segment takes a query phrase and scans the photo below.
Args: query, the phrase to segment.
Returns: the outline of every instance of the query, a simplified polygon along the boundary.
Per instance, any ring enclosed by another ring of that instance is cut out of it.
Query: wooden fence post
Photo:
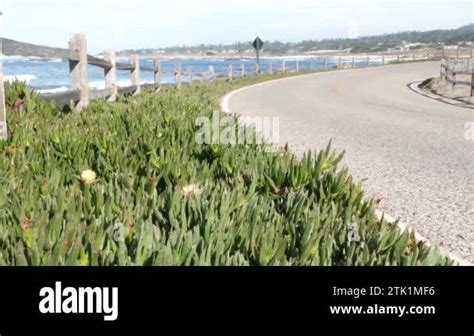
[[[415,53],[413,53],[412,58],[413,61],[417,60],[416,59]]]
[[[212,81],[216,80],[216,76],[214,68],[214,66],[210,65],[209,67],[209,71],[211,78],[211,80],[214,80]]]
[[[228,67],[228,80],[231,81],[233,80],[233,66],[231,63]]]
[[[474,71],[470,70],[472,71],[471,78],[471,89],[470,96],[473,97],[474,91]]]
[[[341,68],[342,64],[342,59],[340,56],[338,62],[338,67]]]
[[[352,68],[356,67],[355,66],[355,59],[356,58],[352,57]]]
[[[245,77],[245,68],[244,64],[241,64],[241,77]]]
[[[452,89],[453,93],[455,91],[456,79],[456,72],[453,71],[452,74]]]
[[[271,61],[269,64],[269,68],[268,72],[271,76],[273,73],[273,66]]]
[[[69,67],[71,83],[71,88],[74,90],[80,90],[80,100],[76,103],[75,110],[80,111],[84,107],[88,105],[89,101],[89,94],[88,71],[87,48],[87,43],[85,35],[82,33],[76,33],[71,35],[69,43],[69,50],[79,53],[79,60],[69,60]]]
[[[440,71],[440,79],[443,80],[443,75],[444,65],[444,61],[445,63],[444,59],[441,60]]]
[[[385,65],[385,55],[382,55],[382,65]]]
[[[157,91],[157,92],[161,90],[161,62],[159,58],[155,58],[154,61],[154,77],[155,91]]]
[[[175,69],[175,85],[177,89],[180,89],[181,87],[181,64],[179,63],[177,63]]]
[[[206,74],[203,70],[201,73],[201,83],[204,83],[206,78]]]
[[[131,71],[131,81],[133,86],[136,86],[136,89],[133,94],[134,96],[140,94],[141,90],[140,77],[140,60],[139,55],[132,55],[131,58],[131,62],[133,66],[133,68]]]
[[[457,55],[456,58],[459,59],[459,53],[460,47],[458,44],[457,48],[457,52],[456,50]]]
[[[0,140],[6,140],[8,136],[7,127],[6,109],[5,104],[5,96],[3,78],[3,52],[2,41],[0,38]]]
[[[367,67],[371,66],[370,65],[370,56],[368,56],[367,59]]]
[[[255,65],[255,75],[259,75],[260,73],[260,66],[257,62]]]
[[[105,68],[104,70],[105,82],[105,86],[107,89],[111,89],[111,94],[108,99],[109,102],[113,102],[116,100],[118,92],[117,80],[116,71],[116,60],[114,51],[110,50],[107,50],[104,55],[104,59],[112,64],[112,68]]]
[[[296,60],[296,72],[299,72],[300,70],[299,64],[299,60]]]
[[[283,60],[282,65],[282,73],[286,73],[286,62],[287,61]]]
[[[189,85],[191,85],[193,81],[193,74],[192,67],[190,64],[187,68],[188,74],[188,81]]]

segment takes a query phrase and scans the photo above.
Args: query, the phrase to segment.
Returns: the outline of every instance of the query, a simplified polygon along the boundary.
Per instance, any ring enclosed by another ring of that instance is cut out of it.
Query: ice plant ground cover
[[[416,241],[413,234],[400,232],[397,226],[376,220],[373,205],[345,168],[337,166],[342,156],[328,148],[298,160],[285,148],[270,155],[262,145],[206,145],[195,142],[196,118],[204,116],[211,117],[222,95],[232,89],[270,78],[264,76],[229,83],[219,82],[154,93],[149,92],[135,97],[120,97],[118,102],[93,101],[82,113],[68,113],[38,96],[21,84],[15,83],[7,88],[7,102],[10,136],[8,140],[0,143],[0,264],[7,265],[451,265],[451,261],[441,256],[437,249]]]

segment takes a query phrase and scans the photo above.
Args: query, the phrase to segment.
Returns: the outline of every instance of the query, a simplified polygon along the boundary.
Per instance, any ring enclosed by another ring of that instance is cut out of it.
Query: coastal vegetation
[[[195,142],[196,118],[211,115],[218,107],[219,97],[229,90],[271,77],[263,76],[228,82],[221,81],[184,87],[180,90],[164,89],[159,93],[145,92],[138,96],[121,96],[113,105],[103,100],[94,101],[80,113],[72,113],[44,99],[23,84],[14,82],[6,88],[10,132],[8,140],[0,142],[0,264],[7,265],[341,265],[451,265],[452,261],[440,255],[439,250],[417,241],[413,233],[401,232],[398,226],[376,218],[372,201],[364,196],[362,188],[340,164],[342,153],[336,153],[329,147],[297,159],[286,146],[271,155],[263,145],[206,145]]]

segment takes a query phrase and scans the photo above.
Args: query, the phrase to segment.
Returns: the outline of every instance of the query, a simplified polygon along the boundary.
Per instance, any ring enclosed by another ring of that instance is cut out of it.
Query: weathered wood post
[[[367,59],[367,67],[371,66],[370,65],[370,56],[368,56]]]
[[[135,91],[133,93],[134,96],[140,94],[141,90],[140,77],[140,60],[139,55],[132,55],[131,58],[131,63],[133,67],[131,71],[131,84],[136,87]]]
[[[441,60],[440,71],[440,79],[443,80],[444,66],[445,60],[443,59]]]
[[[473,58],[474,52],[474,47],[471,47],[471,60]]]
[[[211,80],[215,81],[216,80],[216,76],[214,68],[214,66],[210,65],[209,67],[209,71],[211,78]]]
[[[430,58],[430,51],[428,48],[427,53],[427,60],[431,59]]]
[[[4,84],[3,79],[3,50],[2,41],[0,38],[0,140],[4,140],[8,138],[7,123],[6,113],[5,100]]]
[[[299,60],[296,60],[296,72],[299,72],[300,70],[299,64]]]
[[[192,67],[190,64],[187,68],[188,74],[188,81],[189,85],[191,85],[193,81],[193,74]]]
[[[180,89],[181,87],[181,64],[179,63],[177,63],[175,67],[175,85],[177,89]]]
[[[471,78],[471,87],[470,96],[473,97],[474,91],[474,71],[470,70],[472,71]]]
[[[356,58],[352,57],[352,68],[356,67],[355,66],[355,59]]]
[[[342,64],[342,59],[340,56],[338,62],[338,67],[341,68]]]
[[[260,67],[259,63],[256,63],[255,66],[255,75],[259,75],[260,73]]]
[[[105,60],[110,62],[112,66],[111,68],[105,68],[104,70],[105,82],[105,86],[106,88],[111,90],[111,93],[108,99],[109,102],[113,102],[116,100],[118,92],[117,80],[116,71],[116,60],[114,51],[110,50],[107,50],[104,55],[104,60]]]
[[[414,61],[416,60],[416,56],[415,53],[413,53],[412,58],[413,62]]]
[[[273,73],[273,66],[271,61],[269,64],[269,68],[268,72],[271,76]]]
[[[241,77],[245,77],[245,68],[244,64],[241,64]]]
[[[286,73],[286,62],[287,61],[283,60],[282,65],[282,73]]]
[[[161,90],[161,62],[159,58],[155,58],[154,61],[154,77],[155,91],[157,92]]]
[[[452,71],[452,89],[453,93],[455,91],[456,79],[456,72]]]
[[[382,55],[382,65],[385,65],[385,55]]]
[[[206,74],[203,70],[201,73],[201,78],[200,78],[202,85],[205,81],[206,77]]]
[[[457,55],[456,58],[459,59],[459,55],[460,47],[458,44],[456,52]]]
[[[397,62],[400,62],[400,53],[398,53],[397,58]]]
[[[233,80],[233,66],[231,63],[228,67],[228,80],[231,81]]]
[[[326,57],[324,60],[324,66],[325,70],[328,70],[328,61]]]
[[[313,59],[311,59],[310,62],[310,71],[312,72],[314,69]]]
[[[71,84],[71,88],[74,90],[80,90],[80,100],[76,103],[75,110],[80,111],[84,107],[88,105],[89,101],[88,69],[87,50],[87,43],[86,39],[85,34],[81,33],[76,33],[71,35],[69,43],[69,49],[79,55],[78,60],[69,60],[69,64]]]

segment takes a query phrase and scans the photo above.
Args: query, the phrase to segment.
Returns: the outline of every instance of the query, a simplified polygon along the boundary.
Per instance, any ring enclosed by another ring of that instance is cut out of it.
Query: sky
[[[157,48],[180,45],[194,45],[204,43],[228,43],[251,40],[258,35],[264,40],[297,41],[315,39],[363,36],[410,30],[450,29],[474,22],[474,0],[324,0],[240,0],[236,1],[220,0],[0,0],[0,32],[2,36],[25,42],[58,47],[66,47],[70,32],[86,32],[89,52],[98,52],[108,49],[119,50],[141,48]]]

